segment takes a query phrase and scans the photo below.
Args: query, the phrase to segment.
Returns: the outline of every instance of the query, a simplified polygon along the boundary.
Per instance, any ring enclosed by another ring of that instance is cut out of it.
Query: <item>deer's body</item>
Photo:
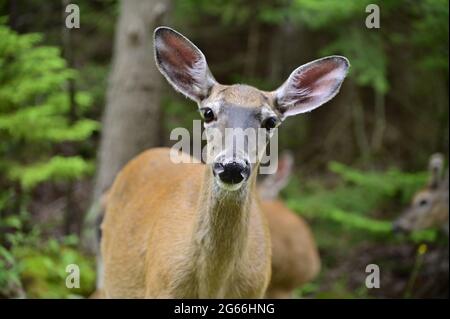
[[[335,56],[319,59],[297,68],[283,85],[273,92],[262,91],[247,85],[220,85],[212,76],[202,52],[184,36],[169,28],[161,27],[155,30],[154,46],[156,63],[159,69],[173,87],[197,103],[204,120],[204,131],[207,141],[207,165],[182,163],[193,161],[185,155],[179,155],[175,164],[167,149],[149,150],[130,162],[118,175],[111,189],[103,225],[102,250],[104,273],[104,296],[110,297],[217,298],[250,298],[263,297],[270,279],[270,234],[264,216],[260,211],[255,189],[256,176],[267,142],[276,128],[286,117],[313,110],[336,96],[350,66],[346,58]],[[264,143],[256,143],[258,134]],[[254,134],[243,134],[244,129]]]
[[[292,298],[294,290],[304,284],[314,279],[320,271],[320,259],[315,242],[309,227],[304,220],[294,213],[280,200],[262,200],[261,206],[268,220],[272,242],[272,277],[267,291],[266,296],[270,298]]]
[[[268,221],[271,236],[272,250],[272,274],[266,296],[270,298],[292,298],[295,289],[315,278],[320,270],[320,259],[313,235],[307,223],[297,214],[288,208],[279,197],[279,193],[288,183],[292,170],[294,160],[292,155],[288,152],[284,152],[279,158],[277,172],[269,176],[259,183],[258,188],[261,199],[261,207]]]
[[[265,219],[259,209],[257,199],[252,196],[247,207],[243,207],[233,198],[215,204],[206,184],[211,180],[204,164],[172,164],[169,158],[169,149],[153,149],[142,154],[129,163],[118,176],[111,190],[104,221],[102,225],[102,249],[105,272],[105,283],[104,290],[107,297],[138,297],[183,298],[215,297],[219,298],[262,297],[267,286],[270,276],[270,248],[268,242],[269,235]],[[211,204],[203,205],[206,200]]]
[[[258,193],[262,199],[259,203],[262,211],[268,223],[270,233],[272,252],[271,265],[272,273],[266,294],[267,298],[292,298],[294,289],[315,278],[320,269],[320,259],[314,239],[307,223],[299,216],[290,210],[278,197],[279,191],[286,186],[291,170],[291,165],[292,157],[288,154],[284,154],[279,163],[277,172],[272,180],[268,183],[267,179],[258,186]],[[103,285],[100,283],[95,293],[90,298],[104,298],[103,293]],[[106,209],[109,196],[109,191],[102,198],[101,206],[103,211]],[[149,152],[145,152],[140,158],[145,159]],[[103,272],[100,271],[98,276],[103,277]],[[204,165],[196,165],[196,168]]]

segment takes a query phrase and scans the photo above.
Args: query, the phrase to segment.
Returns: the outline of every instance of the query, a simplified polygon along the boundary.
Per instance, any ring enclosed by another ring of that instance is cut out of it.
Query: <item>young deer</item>
[[[423,189],[417,192],[413,197],[411,205],[406,210],[394,223],[394,231],[405,231],[406,232],[434,227],[439,227],[443,229],[448,236],[449,230],[449,179],[448,170],[444,177],[444,158],[442,154],[433,154],[430,158],[428,167],[430,174],[429,180],[427,186]]]
[[[115,179],[108,200],[107,210],[102,226],[102,257],[104,265],[104,297],[217,298],[248,298],[263,297],[270,279],[270,236],[266,220],[261,211],[255,185],[259,161],[250,162],[248,150],[235,146],[250,143],[236,143],[240,136],[233,136],[232,142],[222,147],[216,136],[218,131],[223,134],[226,128],[265,128],[268,136],[286,117],[312,110],[333,98],[337,93],[349,67],[347,59],[337,56],[317,60],[296,69],[280,88],[269,93],[246,85],[220,85],[212,76],[202,52],[184,36],[169,28],[162,27],[155,29],[154,40],[155,58],[159,69],[173,87],[196,102],[202,115],[207,139],[207,165],[192,163],[190,156],[182,154],[181,163],[171,162],[170,149],[160,148],[146,151],[128,163]]]
[[[278,193],[286,186],[290,176],[293,163],[293,159],[291,153],[283,153],[278,162],[278,169],[276,174],[270,175],[259,184],[259,191],[261,198],[261,208],[264,212],[267,218],[270,231],[272,246],[272,276],[266,293],[266,297],[271,298],[291,298],[294,289],[311,280],[320,272],[320,259],[315,242],[310,229],[305,221],[299,216],[286,207],[282,201],[278,198]]]

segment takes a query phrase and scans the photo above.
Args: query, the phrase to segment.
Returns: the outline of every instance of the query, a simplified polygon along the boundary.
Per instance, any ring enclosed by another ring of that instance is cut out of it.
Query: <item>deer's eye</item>
[[[426,199],[421,199],[418,204],[420,207],[423,207],[427,205],[428,204],[428,200]]]
[[[215,115],[212,109],[207,107],[203,108],[202,107],[201,112],[202,116],[205,122],[208,123],[214,120],[215,119]]]
[[[266,129],[266,130],[270,130],[276,127],[277,123],[277,119],[274,117],[270,117],[266,119],[262,122],[262,127]]]

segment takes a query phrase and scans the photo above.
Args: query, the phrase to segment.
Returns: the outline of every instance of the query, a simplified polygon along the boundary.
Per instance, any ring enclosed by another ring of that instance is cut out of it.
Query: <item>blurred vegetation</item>
[[[448,0],[422,0],[418,1],[388,0],[379,3],[381,11],[381,29],[367,29],[364,25],[368,0],[275,0],[263,1],[173,0],[168,24],[185,34],[202,49],[217,80],[222,83],[244,82],[269,90],[277,88],[297,66],[327,54],[346,55],[352,63],[351,71],[339,95],[333,102],[310,115],[288,120],[280,131],[280,147],[294,151],[297,166],[295,176],[283,194],[288,205],[311,223],[323,260],[323,269],[320,278],[298,290],[298,296],[331,297],[369,297],[374,295],[364,287],[352,284],[350,272],[333,278],[331,286],[327,273],[335,273],[343,261],[356,262],[359,250],[406,246],[412,248],[408,266],[401,268],[393,257],[378,259],[400,279],[414,283],[422,268],[416,249],[422,242],[431,247],[443,245],[436,229],[400,236],[393,236],[390,223],[409,202],[413,193],[425,184],[425,168],[429,155],[437,151],[448,153]],[[62,2],[33,0],[23,1],[0,0],[0,297],[66,297],[87,296],[94,290],[94,259],[82,253],[78,244],[79,225],[87,209],[98,140],[99,123],[104,105],[107,78],[113,46],[113,34],[119,6],[117,1],[79,0],[82,28],[72,31],[74,61],[69,64],[64,57]],[[161,106],[164,113],[161,144],[168,145],[169,131],[175,126],[192,127],[192,119],[199,118],[194,104],[166,88]],[[65,266],[71,262],[81,267],[81,288],[70,290],[65,287]],[[68,222],[78,226],[65,228],[66,216],[76,215],[77,219]],[[70,100],[69,81],[76,85],[74,102]],[[413,288],[408,294],[393,296],[418,297]]]
[[[54,239],[42,240],[39,227],[34,226],[24,232],[28,220],[27,208],[31,192],[40,183],[77,180],[92,172],[94,167],[91,161],[79,156],[61,156],[55,151],[61,143],[81,142],[89,138],[99,126],[97,121],[83,117],[90,106],[91,98],[89,92],[78,92],[75,98],[77,105],[77,119],[71,119],[69,97],[65,88],[69,79],[77,77],[77,71],[68,68],[57,47],[43,45],[41,34],[28,34],[20,35],[10,29],[2,18],[0,25],[0,116],[0,184],[2,188],[0,206],[0,230],[12,228],[13,232],[0,235],[0,295],[17,294],[22,297],[24,288],[28,297],[67,297],[69,291],[60,281],[66,277],[65,265],[76,262],[83,270],[83,284],[85,290],[71,294],[91,292],[94,275],[92,271],[92,262],[85,259],[76,249],[74,244],[68,245],[69,241],[64,237],[61,241]]]
[[[400,211],[408,205],[413,194],[424,185],[428,177],[428,172],[422,171],[411,173],[402,172],[397,169],[390,169],[384,172],[374,171],[361,171],[336,162],[330,162],[329,169],[337,179],[331,187],[324,187],[323,182],[314,180],[309,180],[302,183],[302,178],[294,178],[283,193],[289,207],[311,222],[317,243],[322,257],[323,266],[322,275],[326,273],[345,259],[345,252],[353,251],[364,242],[373,245],[393,245],[401,243],[420,244],[435,244],[446,245],[446,239],[438,236],[440,229],[427,229],[397,236],[393,236],[392,229],[392,219],[399,215]],[[297,290],[298,296],[306,297],[311,296],[327,298],[370,297],[369,291],[362,282],[358,289],[352,290],[347,287],[345,277],[341,278],[330,291],[321,291],[319,283],[324,279],[320,277],[316,282],[310,283]]]
[[[69,78],[76,76],[76,72],[66,67],[65,62],[60,55],[59,49],[55,47],[39,45],[43,38],[38,34],[19,35],[4,25],[0,25],[0,66],[2,70],[0,77],[0,133],[2,138],[0,168],[0,172],[7,180],[19,182],[23,189],[28,190],[45,180],[75,179],[80,177],[92,170],[92,165],[78,157],[52,156],[51,150],[57,143],[83,141],[88,138],[98,127],[98,122],[90,119],[84,118],[71,122],[69,118],[70,109],[68,96],[63,88]],[[90,105],[90,95],[85,92],[79,92],[75,98],[79,107],[79,116],[83,117],[83,111]]]
[[[92,259],[82,254],[77,247],[78,242],[76,236],[67,236],[58,240],[54,239],[42,240],[41,227],[35,226],[28,229],[26,225],[27,217],[22,215],[21,217],[11,216],[1,221],[0,228],[8,227],[15,231],[1,236],[0,241],[6,246],[0,246],[0,297],[33,298],[77,298],[88,295],[95,287],[95,267]],[[67,289],[65,282],[68,275],[65,268],[71,264],[77,264],[80,270],[80,288]]]

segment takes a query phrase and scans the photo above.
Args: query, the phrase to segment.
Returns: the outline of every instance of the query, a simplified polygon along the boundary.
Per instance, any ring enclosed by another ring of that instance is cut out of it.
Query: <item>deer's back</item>
[[[280,200],[271,200],[269,201],[262,201],[261,207],[267,218],[270,229],[272,242],[272,276],[268,291],[268,297],[278,297],[277,294],[285,291],[289,292],[301,285],[313,279],[318,273],[320,269],[320,259],[314,239],[308,226],[302,218],[290,211]]]

